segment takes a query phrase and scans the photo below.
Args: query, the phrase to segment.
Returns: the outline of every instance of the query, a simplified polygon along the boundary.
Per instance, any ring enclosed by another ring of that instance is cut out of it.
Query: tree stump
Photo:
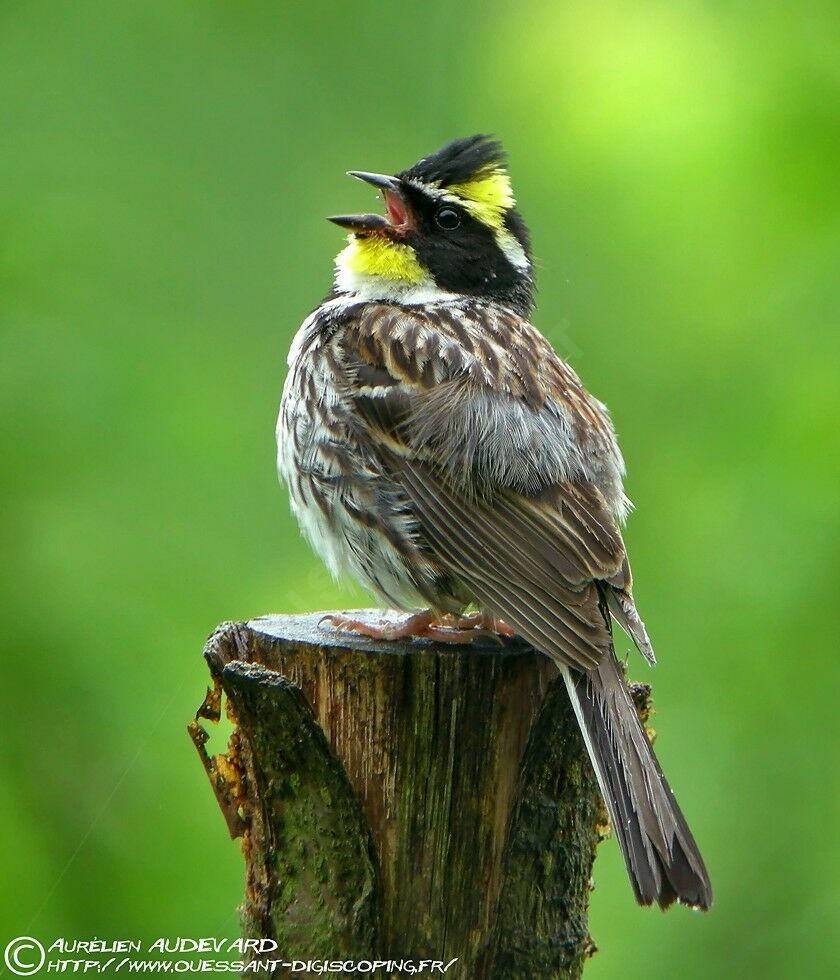
[[[318,625],[321,614],[271,617],[219,626],[204,650],[214,684],[190,729],[233,837],[242,836],[247,871],[241,926],[245,937],[276,940],[281,958],[456,962],[445,975],[463,980],[529,980],[579,976],[593,946],[586,926],[591,868],[605,818],[597,786],[564,686],[552,662],[519,640],[482,639],[457,647],[422,640],[376,641]],[[226,754],[209,757],[199,719],[219,720],[223,692],[235,728]],[[379,619],[382,614],[368,610],[352,614]]]

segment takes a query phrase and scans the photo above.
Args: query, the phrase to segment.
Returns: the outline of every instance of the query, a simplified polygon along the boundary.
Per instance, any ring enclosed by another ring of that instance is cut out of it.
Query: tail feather
[[[560,667],[597,777],[637,900],[646,906],[655,901],[664,909],[676,901],[706,910],[712,902],[712,889],[702,857],[680,809],[656,759],[628,692],[619,665],[611,654],[596,668],[586,672]]]

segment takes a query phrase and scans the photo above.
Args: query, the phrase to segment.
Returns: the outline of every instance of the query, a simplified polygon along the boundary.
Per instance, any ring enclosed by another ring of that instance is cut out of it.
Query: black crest
[[[428,183],[437,181],[444,186],[463,182],[481,172],[504,168],[506,161],[506,155],[500,142],[489,136],[479,134],[451,142],[398,175],[402,179],[413,179]]]

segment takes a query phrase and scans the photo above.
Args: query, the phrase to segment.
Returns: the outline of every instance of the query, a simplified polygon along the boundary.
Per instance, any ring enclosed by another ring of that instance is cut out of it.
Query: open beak
[[[382,193],[386,207],[386,215],[370,214],[329,216],[328,220],[356,234],[386,233],[403,232],[412,226],[411,217],[402,192],[401,182],[398,178],[379,174],[351,170],[348,174],[375,187]]]

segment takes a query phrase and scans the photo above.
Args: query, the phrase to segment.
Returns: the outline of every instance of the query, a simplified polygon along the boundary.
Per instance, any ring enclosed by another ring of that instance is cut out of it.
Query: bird
[[[337,258],[332,288],[299,328],[291,345],[277,426],[277,465],[302,532],[335,576],[352,575],[382,604],[402,614],[375,622],[343,614],[329,615],[323,626],[390,640],[411,636],[466,643],[478,635],[516,635],[554,661],[563,677],[638,903],[709,909],[713,891],[702,856],[655,755],[629,695],[612,636],[616,622],[651,665],[655,662],[653,647],[633,599],[631,570],[620,529],[631,507],[623,486],[625,467],[608,412],[532,323],[535,287],[529,233],[513,195],[506,154],[499,140],[483,134],[455,140],[394,175],[348,171],[382,195],[384,213],[336,215],[328,219],[349,234]]]

